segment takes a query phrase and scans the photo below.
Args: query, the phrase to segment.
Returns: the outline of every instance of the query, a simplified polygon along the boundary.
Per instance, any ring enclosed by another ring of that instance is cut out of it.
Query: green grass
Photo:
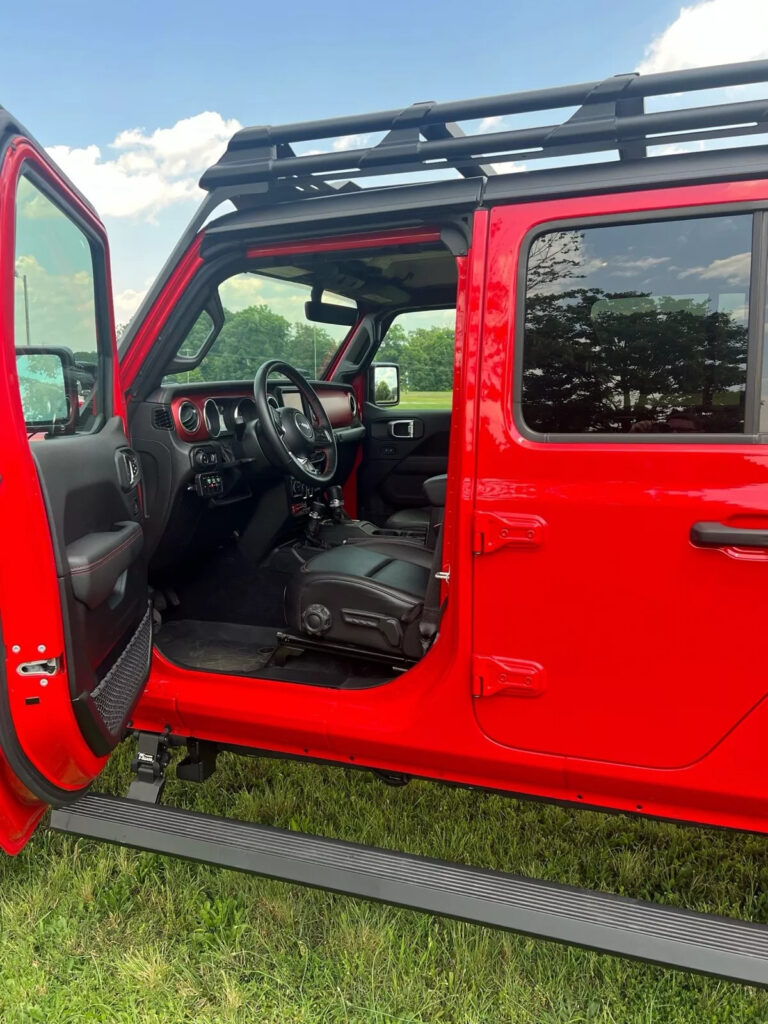
[[[443,409],[450,410],[452,402],[452,391],[440,392],[407,392],[403,390],[397,408],[417,410],[422,409]]]
[[[0,862],[0,1020],[9,1024],[119,1022],[258,1024],[445,1022],[460,1024],[543,1024],[574,1022],[609,1024],[733,1024],[768,1021],[768,993],[316,891],[53,834],[43,829],[18,858]],[[202,786],[168,782],[166,803],[548,878],[760,921],[768,921],[768,839],[559,808],[420,782],[393,790],[366,773],[225,755],[220,771]],[[131,745],[126,744],[108,769],[102,788],[124,793]]]

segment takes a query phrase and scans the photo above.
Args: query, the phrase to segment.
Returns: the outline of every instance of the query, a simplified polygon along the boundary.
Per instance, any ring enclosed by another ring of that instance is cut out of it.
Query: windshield
[[[184,383],[252,379],[260,365],[269,359],[280,359],[295,367],[308,379],[320,380],[341,343],[349,332],[350,327],[310,322],[305,315],[305,303],[311,299],[310,286],[253,273],[234,275],[222,283],[219,290],[225,321],[220,333],[197,368],[165,376],[164,383]],[[201,351],[213,328],[210,316],[202,311],[177,353],[181,356],[193,358]],[[322,300],[347,306],[354,305],[348,299],[325,292]]]

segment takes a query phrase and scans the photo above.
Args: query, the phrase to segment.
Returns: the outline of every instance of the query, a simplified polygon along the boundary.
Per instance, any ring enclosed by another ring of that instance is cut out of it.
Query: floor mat
[[[235,623],[225,623],[191,620],[172,620],[163,624],[155,638],[155,643],[163,655],[177,664],[190,668],[243,675],[255,674],[265,667],[277,646],[276,631],[271,629]]]
[[[383,684],[399,674],[399,670],[377,662],[367,662],[358,658],[342,656],[336,652],[303,651],[280,665],[269,663],[278,645],[275,629],[241,624],[193,620],[173,619],[165,622],[155,635],[155,644],[162,655],[181,667],[210,672],[265,678],[331,688],[366,688]]]

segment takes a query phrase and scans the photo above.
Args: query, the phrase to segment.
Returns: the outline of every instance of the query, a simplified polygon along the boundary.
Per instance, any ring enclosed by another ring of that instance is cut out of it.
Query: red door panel
[[[0,438],[0,619],[4,656],[0,665],[0,848],[14,854],[24,845],[49,803],[61,804],[77,796],[98,774],[122,732],[123,721],[114,720],[115,681],[126,687],[117,665],[121,654],[134,639],[137,623],[147,621],[147,590],[137,477],[130,470],[117,377],[106,234],[94,211],[49,162],[42,151],[2,110],[0,118],[0,402],[4,414]],[[136,675],[124,700],[137,698],[142,681]],[[135,542],[129,551],[121,539],[129,530]]]
[[[658,768],[684,767],[706,756],[767,696],[768,682],[759,662],[768,588],[768,553],[758,550],[695,548],[689,539],[692,524],[703,521],[768,529],[768,448],[738,435],[712,442],[665,437],[646,442],[641,432],[616,439],[596,436],[553,439],[529,433],[513,413],[514,366],[520,370],[522,320],[514,314],[522,242],[535,224],[601,215],[765,199],[768,188],[759,182],[496,209],[492,212],[483,352],[476,502],[475,558],[475,716],[487,736],[510,747],[594,761]],[[521,534],[514,524],[538,523]],[[634,395],[628,405],[651,403]],[[741,401],[735,389],[727,401]]]

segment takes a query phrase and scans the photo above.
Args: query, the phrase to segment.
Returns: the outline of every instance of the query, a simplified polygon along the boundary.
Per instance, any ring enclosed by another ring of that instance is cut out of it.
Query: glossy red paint
[[[637,810],[766,830],[768,826],[768,768],[754,761],[753,737],[765,729],[768,686],[754,664],[754,642],[764,617],[765,559],[693,548],[687,535],[696,520],[768,522],[768,449],[753,444],[549,443],[526,439],[512,413],[512,375],[516,355],[515,310],[520,298],[517,278],[521,246],[533,226],[576,218],[581,223],[605,215],[766,201],[768,184],[764,181],[562,201],[496,209],[491,217],[482,371],[476,502],[479,517],[536,516],[545,526],[529,547],[511,544],[477,558],[475,584],[478,599],[508,580],[509,590],[503,603],[485,599],[475,618],[474,648],[478,656],[511,656],[543,665],[547,682],[535,700],[516,700],[502,694],[475,702],[478,725],[498,744],[565,759],[568,798],[619,807],[627,801]]]
[[[120,364],[120,384],[124,394],[128,392],[147,355],[175,306],[204,263],[199,253],[203,234],[198,234],[171,274],[134,337],[128,350],[123,354]]]
[[[16,672],[21,663],[39,661],[42,653],[55,658],[64,652],[62,617],[50,531],[35,466],[27,440],[17,378],[14,347],[14,270],[16,181],[23,168],[29,168],[61,194],[107,246],[102,224],[45,162],[41,154],[27,141],[19,138],[5,157],[0,172],[0,276],[2,291],[0,319],[0,402],[4,411],[3,429],[0,433],[0,526],[5,537],[14,537],[14,545],[0,545],[0,603],[5,654],[5,675],[9,707],[17,738],[25,755],[43,776],[63,790],[76,790],[87,784],[102,768],[105,760],[94,756],[84,741],[73,714],[66,667],[49,680]],[[4,788],[4,817],[16,823],[17,835],[9,844],[20,848],[44,808],[15,781]],[[4,762],[3,775],[13,780]],[[27,698],[35,698],[40,702],[28,704]]]
[[[747,635],[760,635],[759,601],[746,611],[744,596],[763,586],[761,561],[690,548],[686,534],[693,517],[768,516],[768,457],[755,445],[539,444],[524,439],[514,423],[511,406],[517,261],[521,243],[531,228],[549,220],[766,200],[767,183],[753,182],[524,205],[476,214],[472,253],[460,266],[452,440],[443,567],[450,566],[449,600],[441,635],[423,662],[385,686],[366,691],[341,691],[217,676],[215,708],[211,706],[209,676],[184,671],[156,655],[149,685],[135,715],[136,726],[155,731],[163,728],[229,743],[370,766],[542,797],[692,821],[768,832],[768,775],[761,752],[768,721],[767,689],[750,663]],[[536,667],[536,697],[524,687],[499,687],[493,697],[472,697],[477,657]],[[524,516],[538,524],[532,541],[499,543],[491,553],[476,555],[478,524]],[[622,581],[630,568],[635,584],[651,563],[669,579],[661,609],[633,594],[605,594],[605,578]],[[650,542],[646,529],[655,487],[671,498]],[[722,632],[713,660],[696,642],[704,615],[708,636]],[[704,597],[723,586],[729,595],[727,603]],[[579,580],[579,589],[562,585],[568,578]]]

